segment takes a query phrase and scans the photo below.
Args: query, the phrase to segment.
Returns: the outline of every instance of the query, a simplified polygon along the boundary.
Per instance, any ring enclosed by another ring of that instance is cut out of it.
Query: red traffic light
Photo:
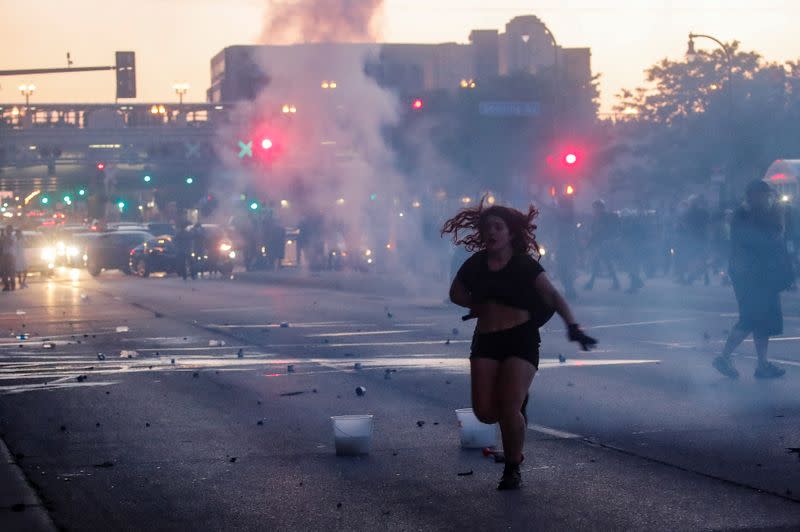
[[[262,149],[266,150],[270,150],[274,145],[273,141],[269,138],[265,138],[261,140],[260,145]]]
[[[101,162],[98,162],[96,165],[97,170],[104,170],[105,168],[105,164]]]
[[[424,103],[422,99],[415,99],[412,104],[412,108],[415,110],[420,110],[424,108]]]
[[[578,157],[574,152],[570,152],[564,155],[564,162],[568,165],[572,166],[578,162]]]

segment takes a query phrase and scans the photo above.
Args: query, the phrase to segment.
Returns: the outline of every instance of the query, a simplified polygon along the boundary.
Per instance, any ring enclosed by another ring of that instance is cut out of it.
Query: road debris
[[[355,362],[353,368],[355,370],[361,370],[363,366],[362,367],[362,363],[358,362]]]
[[[77,382],[82,382],[86,381],[87,377],[86,375],[80,375],[76,377]]]
[[[421,420],[418,420],[416,423],[418,427],[423,427],[425,425],[425,421]]]
[[[42,344],[42,348],[45,349],[52,349],[56,346],[54,342],[45,342]]]
[[[117,326],[116,328],[116,332],[119,333],[129,332],[129,327],[127,326]]]
[[[558,354],[558,358],[560,364],[561,362],[562,364],[566,362],[566,356],[565,358],[563,354]]]
[[[294,391],[292,392],[287,392],[279,394],[279,396],[284,397],[295,396],[300,395],[305,393],[305,391]]]
[[[239,348],[237,352],[237,358],[241,359],[244,358],[244,352],[242,348]]]
[[[125,358],[130,359],[134,358],[138,356],[138,352],[134,350],[122,350],[120,353],[120,358]]]
[[[280,322],[280,327],[283,328],[289,328],[290,326],[291,325],[287,322],[282,322],[281,324]]]
[[[295,370],[294,365],[290,364],[287,367],[287,373],[294,373]]]
[[[26,315],[26,311],[22,310],[16,310],[16,315],[20,316],[22,315]]]
[[[364,396],[366,392],[366,388],[363,386],[358,386],[357,388],[356,386],[355,392],[357,396]]]
[[[110,461],[105,461],[99,464],[94,464],[95,469],[96,468],[109,468],[114,467],[114,463]]]
[[[458,472],[457,475],[460,476],[469,476],[473,475],[473,470],[468,470],[470,471],[462,472]]]
[[[208,345],[209,343],[209,347],[219,347],[224,346],[226,345],[225,341],[219,340],[209,340]]]

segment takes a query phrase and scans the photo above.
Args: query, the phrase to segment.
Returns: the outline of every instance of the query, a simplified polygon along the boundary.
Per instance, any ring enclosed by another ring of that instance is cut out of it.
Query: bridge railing
[[[116,129],[150,127],[158,128],[181,127],[211,127],[227,121],[228,114],[234,104],[217,103],[213,104],[199,103],[175,104],[151,103],[121,104],[45,104],[27,106],[18,104],[0,104],[0,129],[64,128],[91,129]]]

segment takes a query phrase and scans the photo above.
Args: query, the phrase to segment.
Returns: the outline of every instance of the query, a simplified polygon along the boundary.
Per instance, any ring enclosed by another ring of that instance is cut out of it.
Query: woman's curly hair
[[[511,244],[514,254],[529,254],[533,251],[538,257],[539,253],[539,247],[534,235],[538,225],[533,223],[539,212],[534,206],[530,205],[526,214],[514,208],[498,205],[484,206],[485,195],[475,207],[463,209],[450,219],[445,222],[441,231],[441,236],[452,233],[452,239],[455,245],[464,245],[467,251],[472,252],[485,249],[486,244],[482,234],[489,216],[496,216],[504,220],[511,236]],[[470,233],[461,238],[458,232],[463,230]]]

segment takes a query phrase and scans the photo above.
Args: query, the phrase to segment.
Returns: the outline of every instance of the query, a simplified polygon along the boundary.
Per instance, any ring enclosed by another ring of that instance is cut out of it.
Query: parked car
[[[130,275],[129,262],[130,251],[140,244],[154,238],[152,234],[144,231],[122,231],[118,230],[98,234],[96,238],[88,240],[86,255],[86,268],[92,276],[99,276],[103,270],[119,269]]]
[[[229,231],[224,227],[212,224],[204,224],[199,228],[195,225],[190,231],[193,243],[191,254],[192,274],[207,272],[213,273],[217,272],[224,276],[229,276],[233,271],[237,253],[234,242],[229,235]]]
[[[156,272],[173,273],[180,273],[177,258],[176,247],[171,236],[167,235],[163,235],[137,245],[130,251],[129,260],[129,267],[130,271],[142,277],[147,277],[152,273]],[[186,267],[185,260],[183,266]]]
[[[145,224],[147,232],[148,232],[154,235],[163,235],[174,236],[176,233],[174,225],[168,222],[149,222]]]

